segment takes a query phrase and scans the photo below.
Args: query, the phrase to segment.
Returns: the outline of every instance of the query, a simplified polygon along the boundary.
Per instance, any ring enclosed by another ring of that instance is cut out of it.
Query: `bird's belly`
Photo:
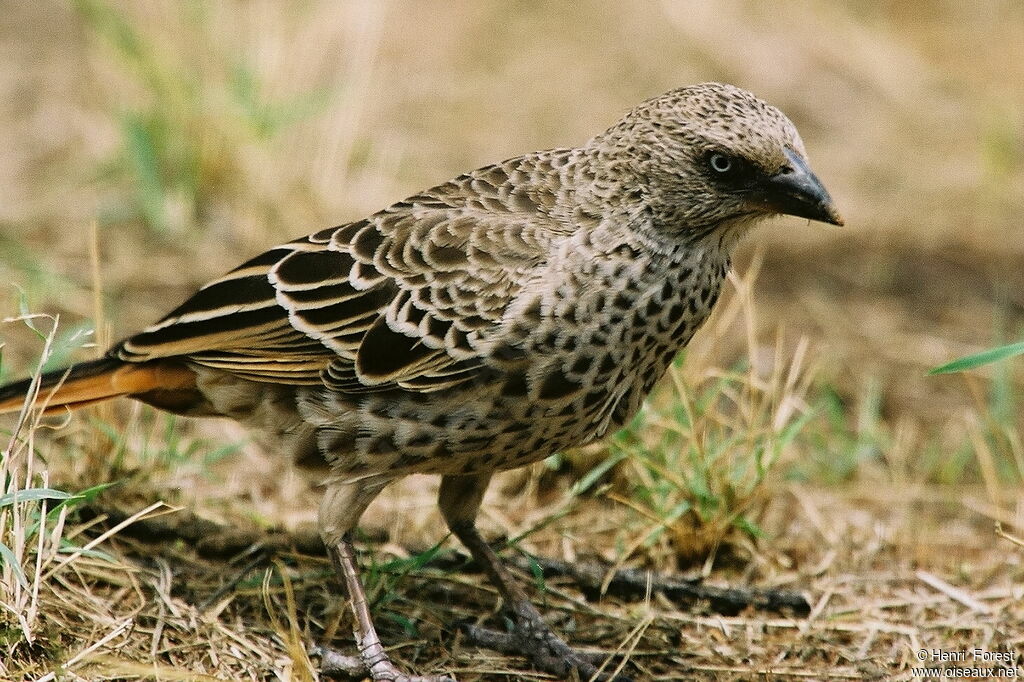
[[[592,440],[594,412],[571,402],[560,405],[543,404],[503,395],[497,387],[476,387],[468,390],[452,391],[446,395],[432,393],[429,401],[391,393],[362,398],[353,408],[318,424],[320,446],[332,463],[333,473],[341,478],[374,475],[402,475],[410,473],[462,474],[509,469],[540,460],[555,452]]]
[[[399,476],[411,473],[446,474],[466,474],[509,469],[536,462],[554,453],[589,443],[622,426],[636,413],[653,384],[664,372],[676,348],[656,354],[653,349],[639,358],[621,357],[602,380],[563,396],[548,398],[508,392],[509,379],[494,375],[487,382],[445,392],[422,394],[391,392],[363,396],[344,410],[335,402],[329,415],[321,411],[313,420],[317,426],[320,448],[331,462],[334,475],[344,479],[378,475]]]

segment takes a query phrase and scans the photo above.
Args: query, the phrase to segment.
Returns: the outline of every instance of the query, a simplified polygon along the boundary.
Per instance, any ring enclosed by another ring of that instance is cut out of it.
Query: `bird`
[[[629,421],[678,353],[706,320],[721,292],[736,244],[762,219],[783,214],[842,226],[834,200],[810,167],[805,147],[793,123],[780,110],[737,86],[710,82],[677,88],[642,102],[582,146],[537,151],[479,168],[390,205],[375,214],[273,247],[210,282],[159,321],[114,345],[104,357],[0,387],[0,411],[18,411],[32,401],[49,411],[86,406],[122,395],[182,416],[232,418],[257,431],[293,462],[326,464],[317,526],[353,609],[358,656],[373,681],[440,682],[451,677],[402,672],[389,658],[373,625],[351,540],[361,514],[388,483],[412,473],[441,475],[437,504],[448,527],[482,566],[502,597],[516,642],[536,667],[556,675],[609,680],[546,625],[539,612],[475,525],[491,476],[606,437]]]

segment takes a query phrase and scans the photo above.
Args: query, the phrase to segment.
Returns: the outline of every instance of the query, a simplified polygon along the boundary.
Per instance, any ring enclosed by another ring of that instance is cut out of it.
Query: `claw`
[[[467,641],[482,647],[508,654],[525,656],[539,669],[558,676],[566,676],[575,670],[581,680],[599,682],[632,682],[631,678],[623,675],[615,675],[601,671],[599,667],[607,658],[599,654],[587,654],[575,651],[549,629],[543,622],[529,618],[521,620],[517,618],[512,632],[506,633],[469,623],[464,624],[460,627]]]
[[[563,678],[575,670],[581,680],[590,680],[596,682],[631,682],[628,677],[603,672],[584,656],[576,652],[549,628],[538,611],[530,602],[522,588],[504,566],[471,521],[453,519],[446,515],[449,526],[487,572],[491,580],[499,589],[513,622],[512,632],[506,635],[475,626],[466,626],[467,637],[483,646],[496,648],[502,651],[526,656],[537,668]],[[456,483],[447,478],[442,482],[442,494],[446,491],[444,482],[448,482],[448,497],[441,495],[442,502],[451,502],[450,498],[456,489]]]
[[[403,673],[393,666],[389,660],[378,660],[370,664],[360,656],[344,654],[333,649],[317,645],[311,648],[309,652],[311,656],[319,657],[321,661],[320,671],[324,676],[333,677],[364,678],[368,673],[374,682],[457,682],[454,678],[443,675],[432,676],[409,675]]]

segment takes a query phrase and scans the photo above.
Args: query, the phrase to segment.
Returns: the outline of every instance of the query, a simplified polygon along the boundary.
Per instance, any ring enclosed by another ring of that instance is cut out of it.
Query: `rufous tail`
[[[142,363],[129,363],[113,358],[103,359],[75,364],[68,368],[47,372],[41,375],[39,388],[34,401],[35,406],[43,406],[46,412],[67,408],[72,409],[122,396],[136,397],[147,402],[160,402],[159,397],[196,394],[196,373],[182,363],[174,361],[154,361]],[[32,379],[27,379],[0,387],[0,413],[21,411],[32,388]]]

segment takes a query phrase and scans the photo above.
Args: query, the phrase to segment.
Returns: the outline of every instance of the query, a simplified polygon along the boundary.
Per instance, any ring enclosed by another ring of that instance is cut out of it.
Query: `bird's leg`
[[[365,591],[360,579],[351,538],[351,532],[362,513],[388,481],[371,483],[363,482],[342,485],[334,484],[328,488],[321,503],[319,520],[321,533],[337,573],[349,597],[355,620],[354,634],[361,661],[372,680],[380,682],[455,682],[451,677],[407,675],[398,670],[391,661],[383,647],[372,620]]]
[[[528,658],[541,670],[560,676],[569,675],[574,668],[582,680],[612,681],[612,676],[598,672],[593,663],[570,647],[550,629],[519,583],[504,565],[476,528],[475,519],[485,491],[490,479],[490,474],[444,476],[440,487],[439,506],[451,531],[458,537],[485,571],[502,596],[513,621],[512,641],[521,654]],[[626,677],[615,677],[616,682],[626,682]]]

